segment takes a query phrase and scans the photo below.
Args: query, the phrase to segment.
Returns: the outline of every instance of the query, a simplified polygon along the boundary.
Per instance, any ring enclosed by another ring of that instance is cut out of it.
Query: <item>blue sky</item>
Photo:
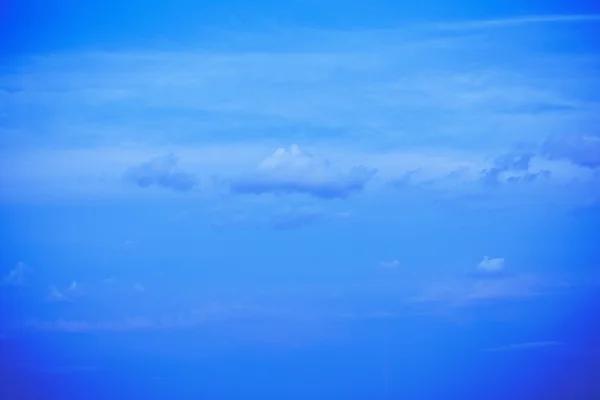
[[[600,11],[589,2],[424,2],[409,6],[390,1],[355,2],[298,0],[286,2],[66,2],[8,1],[1,12],[0,113],[0,369],[6,378],[0,388],[5,398],[278,399],[594,399],[600,397],[600,330],[594,320],[600,310],[600,255],[597,242],[600,219],[600,59],[596,37],[600,28]]]

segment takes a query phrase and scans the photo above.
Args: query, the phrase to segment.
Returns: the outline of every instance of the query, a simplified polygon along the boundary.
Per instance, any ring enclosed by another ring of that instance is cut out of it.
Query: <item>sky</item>
[[[0,399],[385,399],[594,400],[600,397],[600,145],[600,10],[590,2],[543,1],[497,2],[428,0],[424,2],[311,0],[267,1],[133,1],[7,0],[0,7],[0,327]]]

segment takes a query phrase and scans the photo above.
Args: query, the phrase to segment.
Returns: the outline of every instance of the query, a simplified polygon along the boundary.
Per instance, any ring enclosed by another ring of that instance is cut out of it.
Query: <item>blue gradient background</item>
[[[393,1],[113,1],[2,1],[0,16],[0,399],[537,399],[600,400],[600,69],[600,10],[590,2],[542,1],[429,1],[412,4]]]

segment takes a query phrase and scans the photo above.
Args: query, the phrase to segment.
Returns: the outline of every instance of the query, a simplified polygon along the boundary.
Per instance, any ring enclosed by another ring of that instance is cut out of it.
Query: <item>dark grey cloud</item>
[[[133,167],[126,171],[124,176],[127,181],[135,184],[140,187],[145,188],[152,186],[156,186],[182,192],[190,191],[197,185],[197,181],[194,175],[180,170],[177,166],[178,161],[177,157],[172,154],[168,154],[151,160],[140,165]]]
[[[302,150],[297,145],[292,145],[288,150],[281,148],[262,162],[256,170],[235,180],[231,184],[232,191],[241,194],[261,194],[265,193],[286,194],[301,193],[321,198],[345,198],[354,193],[363,190],[368,181],[376,174],[376,170],[361,166],[357,166],[345,171],[341,171],[334,168],[325,160],[321,160]]]
[[[578,165],[585,167],[592,168],[600,167],[600,135],[580,134],[571,133],[573,134],[554,135],[547,139],[543,144],[541,150],[541,154],[545,157],[552,160],[566,160]]]

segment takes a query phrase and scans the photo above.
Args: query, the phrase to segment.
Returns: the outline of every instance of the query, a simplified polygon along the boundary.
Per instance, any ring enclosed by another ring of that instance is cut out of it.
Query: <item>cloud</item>
[[[503,299],[529,297],[539,294],[538,287],[538,282],[536,278],[529,276],[510,276],[492,280],[477,280],[468,285],[468,290],[464,299],[473,301],[482,300]]]
[[[68,286],[67,291],[71,293],[80,293],[81,289],[80,290],[80,286],[76,281],[72,281],[70,285]]]
[[[318,210],[310,208],[300,208],[298,209],[291,209],[272,215],[270,219],[269,224],[272,228],[284,230],[289,229],[296,229],[304,227],[315,222],[324,217],[324,213]]]
[[[375,175],[376,170],[361,166],[356,166],[344,172],[333,168],[327,160],[321,160],[302,150],[296,145],[292,145],[289,149],[279,148],[269,157],[264,160],[253,173],[248,174],[234,181],[231,186],[234,193],[255,194],[271,193],[280,194],[302,193],[321,198],[346,198],[352,193],[361,191],[369,180]]]
[[[554,135],[547,139],[542,146],[541,154],[551,160],[567,160],[577,165],[590,168],[595,168],[600,167],[600,136],[585,134],[572,134]]]
[[[144,286],[140,283],[135,283],[133,286],[134,291],[139,292],[144,292],[146,290],[145,286]]]
[[[66,289],[62,290],[59,289],[55,286],[50,286],[49,290],[50,292],[46,299],[47,301],[52,302],[72,302],[75,297],[81,294],[81,290],[80,286],[76,281],[72,281]]]
[[[25,321],[25,325],[35,329],[55,331],[72,332],[152,330],[157,329],[183,329],[198,326],[208,323],[220,323],[258,321],[272,321],[298,318],[296,314],[292,315],[265,308],[261,306],[242,303],[225,304],[213,303],[187,311],[169,314],[147,316],[141,315],[135,315],[116,319],[94,320],[62,319],[46,321],[34,319]]]
[[[352,216],[352,212],[350,211],[341,211],[343,212],[338,212],[333,215],[336,217],[342,219],[348,218]]]
[[[325,220],[342,220],[346,219],[350,216],[350,212],[334,212],[323,209],[319,207],[312,206],[292,205],[275,211],[271,211],[272,206],[267,209],[241,210],[243,209],[216,210],[214,214],[215,220],[209,224],[214,229],[230,228],[251,229],[262,229],[267,228],[281,230],[286,230],[301,229],[320,221]]]
[[[65,293],[54,286],[51,286],[49,289],[50,292],[46,298],[47,302],[70,302],[72,301],[70,297],[68,297]]]
[[[394,259],[395,260],[385,261],[381,261],[379,265],[380,265],[381,268],[388,269],[394,269],[399,267],[400,266],[400,262],[398,260]]]
[[[98,372],[102,370],[101,366],[91,365],[76,364],[68,365],[46,366],[36,365],[24,365],[24,367],[30,370],[35,372],[39,372],[48,374],[73,374]]]
[[[174,329],[184,329],[202,325],[206,323],[233,322],[241,322],[253,320],[270,320],[287,318],[288,314],[281,314],[277,312],[260,306],[242,303],[226,304],[215,303],[206,305],[189,311],[180,313],[148,316],[136,315],[116,319],[96,320],[61,319],[48,321],[34,320],[25,321],[25,325],[35,329],[65,332],[123,331]],[[138,283],[139,287],[143,287]]]
[[[536,172],[532,172],[530,169],[535,153],[527,151],[513,151],[495,158],[491,168],[483,170],[483,179],[486,184],[493,185],[497,185],[504,182],[509,183],[522,181],[531,182],[543,177],[548,177],[551,173],[546,170]]]
[[[61,320],[49,322],[45,321],[29,321],[27,325],[33,328],[43,330],[66,332],[78,332],[101,331],[127,331],[152,328],[156,327],[156,323],[148,318],[142,317],[133,317],[115,321],[95,321],[73,320]]]
[[[485,256],[481,262],[477,266],[478,270],[488,273],[494,273],[501,272],[504,268],[505,262],[504,258],[490,258],[489,256]]]
[[[529,275],[518,275],[512,276],[494,275],[494,279],[486,279],[479,277],[472,279],[457,279],[453,281],[435,283],[430,285],[424,290],[410,299],[414,303],[433,303],[444,304],[455,307],[460,307],[493,301],[524,299],[536,296],[541,294],[545,283],[535,276]]]
[[[594,14],[558,14],[554,15],[534,15],[517,17],[467,21],[441,24],[434,25],[435,27],[443,29],[462,30],[472,29],[497,28],[523,25],[549,23],[566,23],[591,22],[600,21],[600,15]]]
[[[483,351],[490,352],[499,352],[512,351],[531,350],[543,348],[552,347],[563,345],[563,342],[551,341],[541,341],[537,342],[529,342],[509,345],[486,349]]]
[[[124,176],[126,180],[144,188],[152,186],[156,186],[181,192],[186,192],[192,190],[197,184],[195,176],[181,170],[177,167],[178,159],[172,154],[167,155],[155,158],[138,166],[133,167],[126,171]]]
[[[4,276],[1,283],[5,285],[20,286],[24,285],[26,277],[29,273],[29,270],[25,263],[21,262],[18,262],[15,267]]]
[[[121,243],[120,243],[118,247],[120,251],[125,252],[130,252],[134,250],[136,245],[134,241],[130,240],[126,240]]]
[[[531,298],[565,286],[565,282],[549,280],[533,274],[508,274],[505,270],[505,258],[491,258],[486,255],[477,266],[475,273],[470,273],[462,277],[447,281],[430,284],[423,290],[411,299],[412,302],[421,303],[438,303],[458,307],[466,306],[502,300],[515,300]]]

